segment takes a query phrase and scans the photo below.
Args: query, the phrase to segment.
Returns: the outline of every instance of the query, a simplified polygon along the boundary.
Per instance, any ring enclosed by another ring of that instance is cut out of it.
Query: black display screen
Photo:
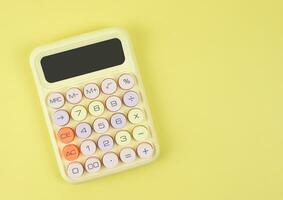
[[[119,65],[124,63],[125,58],[121,42],[118,38],[112,39],[73,49],[51,55],[46,56],[41,59],[41,64],[45,78],[48,82],[53,83],[62,80],[93,72],[104,69]]]

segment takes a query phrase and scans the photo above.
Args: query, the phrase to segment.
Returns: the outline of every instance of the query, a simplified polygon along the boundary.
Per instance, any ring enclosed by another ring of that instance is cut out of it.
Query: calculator
[[[128,34],[123,30],[116,28],[111,28],[74,37],[43,46],[34,50],[30,57],[30,63],[37,88],[55,155],[61,175],[66,180],[73,183],[85,181],[123,171],[146,164],[154,160],[158,156],[159,148],[149,106],[146,98],[142,80],[136,62]]]

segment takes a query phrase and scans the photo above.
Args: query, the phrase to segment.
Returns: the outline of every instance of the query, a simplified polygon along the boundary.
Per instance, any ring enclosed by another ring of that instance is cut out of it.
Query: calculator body
[[[159,149],[156,134],[141,78],[127,33],[120,29],[113,28],[85,34],[37,48],[31,53],[30,62],[52,144],[60,172],[64,179],[73,183],[89,180],[119,172],[151,162],[159,155]]]

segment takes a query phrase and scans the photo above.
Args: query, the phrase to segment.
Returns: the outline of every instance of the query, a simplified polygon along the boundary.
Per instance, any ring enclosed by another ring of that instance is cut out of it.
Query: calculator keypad
[[[125,165],[153,157],[155,152],[154,147],[154,142],[151,136],[149,123],[147,121],[146,115],[136,79],[133,74],[119,74],[116,76],[103,79],[101,82],[97,81],[91,82],[64,90],[59,92],[55,91],[47,95],[46,99],[50,116],[52,118],[54,131],[57,139],[58,146],[67,175],[72,179],[78,179],[85,175],[99,174],[100,171],[113,169],[120,165]]]

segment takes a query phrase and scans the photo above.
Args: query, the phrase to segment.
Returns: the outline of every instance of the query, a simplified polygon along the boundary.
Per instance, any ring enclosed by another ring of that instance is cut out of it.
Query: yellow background
[[[0,199],[42,199],[95,200],[134,199],[138,200],[157,199],[229,200],[260,200],[265,199],[272,200],[283,199],[283,50],[283,3],[279,0],[240,0],[236,1],[218,0],[185,1],[147,0],[135,1],[125,0],[33,1],[1,1],[0,14],[0,83],[1,87],[0,190]],[[155,121],[161,148],[161,155],[157,161],[146,166],[97,180],[77,185],[72,185],[63,181],[59,174],[28,62],[30,52],[37,46],[79,34],[113,26],[125,28],[131,36]]]

